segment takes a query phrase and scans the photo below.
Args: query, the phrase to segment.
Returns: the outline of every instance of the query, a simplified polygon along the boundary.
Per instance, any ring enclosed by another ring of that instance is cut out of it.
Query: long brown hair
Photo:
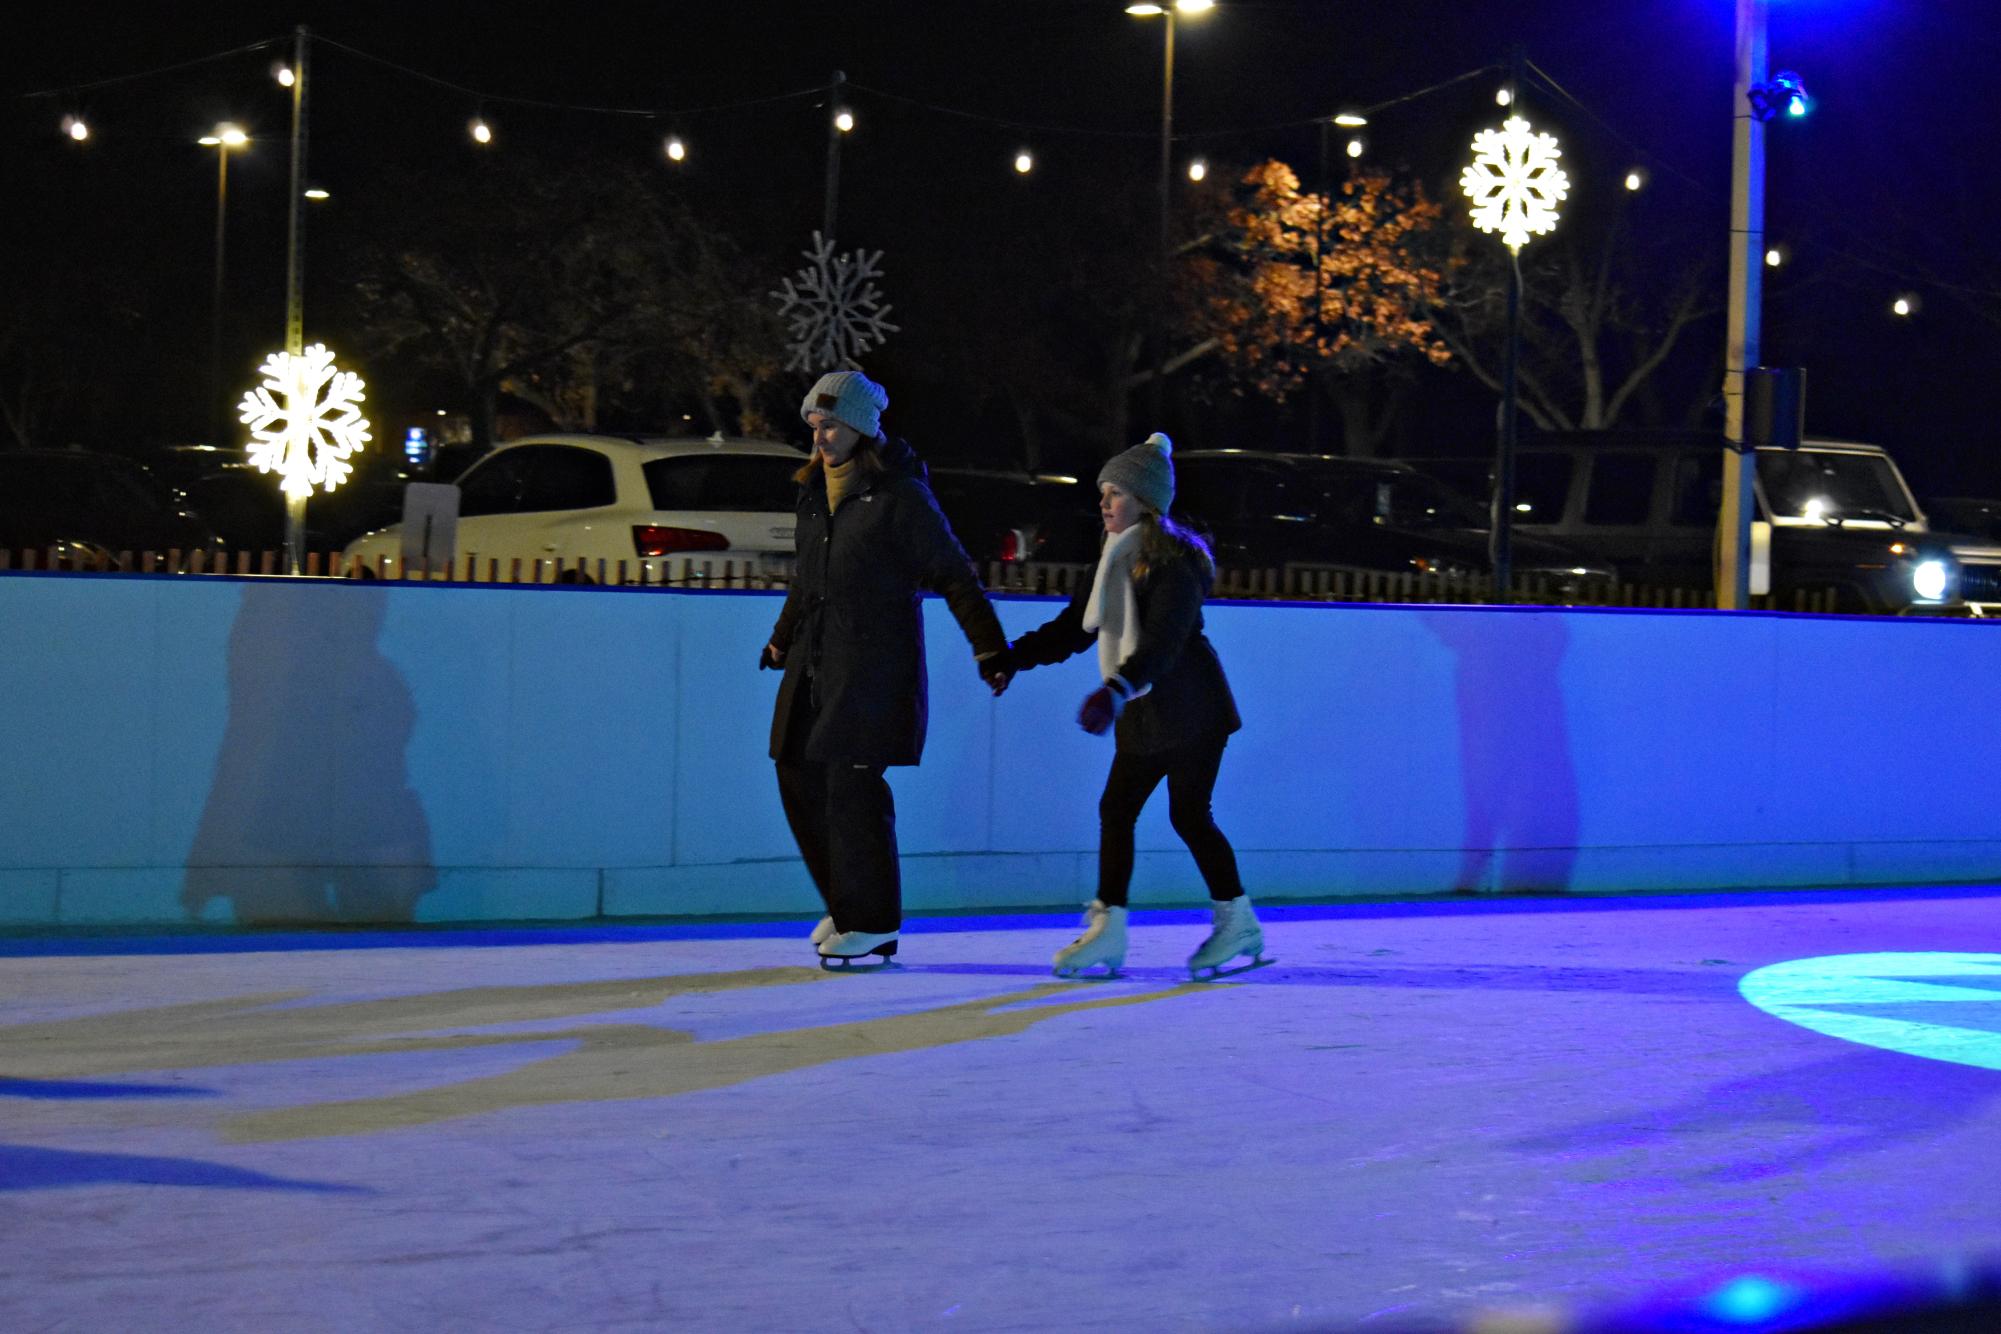
[[[1143,510],[1139,521],[1142,527],[1138,555],[1133,567],[1134,581],[1144,580],[1152,568],[1185,559],[1194,561],[1205,587],[1213,582],[1215,571],[1213,555],[1207,542],[1200,534],[1178,523],[1164,514]]]
[[[861,439],[851,459],[860,459],[864,472],[872,475],[884,472],[886,468],[881,458],[879,447],[882,442],[880,437]],[[815,449],[806,463],[795,472],[792,479],[798,484],[806,486],[817,472],[822,471],[824,466],[820,452]]]

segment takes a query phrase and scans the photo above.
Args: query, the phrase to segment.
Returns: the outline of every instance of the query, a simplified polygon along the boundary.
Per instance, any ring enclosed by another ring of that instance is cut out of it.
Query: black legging
[[[1134,827],[1143,806],[1164,777],[1168,781],[1171,825],[1192,852],[1212,900],[1230,900],[1244,894],[1233,849],[1213,818],[1210,804],[1227,738],[1219,738],[1169,753],[1144,756],[1116,753],[1100,802],[1101,833],[1098,900],[1109,906],[1126,907],[1134,860]]]

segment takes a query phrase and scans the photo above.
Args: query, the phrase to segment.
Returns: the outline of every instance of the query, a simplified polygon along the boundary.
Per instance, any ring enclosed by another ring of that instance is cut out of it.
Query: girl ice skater
[[[1066,977],[1101,964],[1115,974],[1127,954],[1128,889],[1133,866],[1135,824],[1143,806],[1164,777],[1168,784],[1171,824],[1193,854],[1212,899],[1213,929],[1187,962],[1193,976],[1213,976],[1237,957],[1261,959],[1264,935],[1240,881],[1233,849],[1211,816],[1211,798],[1228,737],[1242,726],[1217,656],[1203,633],[1201,605],[1214,579],[1214,563],[1204,540],[1167,517],[1175,489],[1170,440],[1159,432],[1108,461],[1098,477],[1105,543],[1093,576],[1057,617],[1013,643],[1012,666],[1020,670],[1056,663],[1095,645],[1103,683],[1083,701],[1079,724],[1096,735],[1116,726],[1116,751],[1100,802],[1101,835],[1098,896],[1087,908],[1083,933],[1054,957],[1054,972]]]

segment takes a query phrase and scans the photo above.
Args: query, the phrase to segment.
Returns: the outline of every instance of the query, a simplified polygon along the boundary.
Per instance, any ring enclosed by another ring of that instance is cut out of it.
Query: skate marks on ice
[[[519,1107],[673,1097],[867,1056],[918,1051],[1020,1033],[1048,1020],[1089,1010],[1150,1003],[1203,989],[1192,983],[1131,994],[1063,1000],[1090,987],[1065,980],[907,1013],[702,1042],[686,1031],[639,1023],[610,1022],[523,1031],[457,1032],[646,1008],[677,994],[823,981],[832,976],[812,968],[786,967],[548,986],[474,988],[366,1001],[313,1004],[305,993],[278,993],[0,1028],[0,1064],[30,1076],[61,1077],[129,1071],[210,1068],[272,1062],[503,1047],[527,1050],[561,1043],[565,1049],[512,1070],[385,1096],[319,1102],[225,1116],[220,1129],[227,1142],[262,1142],[363,1134],[433,1123]]]

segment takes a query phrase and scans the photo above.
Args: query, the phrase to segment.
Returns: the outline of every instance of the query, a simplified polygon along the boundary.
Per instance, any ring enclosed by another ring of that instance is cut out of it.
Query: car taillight
[[[723,534],[707,530],[655,525],[635,525],[632,530],[636,553],[641,557],[657,557],[681,552],[729,549],[729,541]]]
[[[1019,562],[1022,558],[1020,536],[1019,530],[1010,529],[1004,533],[1000,546],[1000,560],[1004,562]]]

